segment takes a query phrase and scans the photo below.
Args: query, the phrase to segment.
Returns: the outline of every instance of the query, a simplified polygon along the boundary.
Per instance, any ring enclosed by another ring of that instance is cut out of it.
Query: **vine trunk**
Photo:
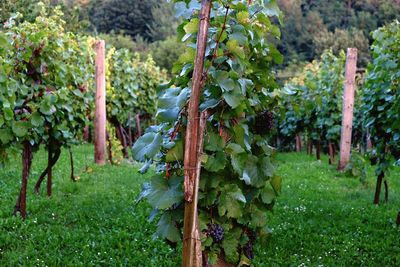
[[[14,216],[15,214],[16,216],[19,211],[21,217],[26,220],[26,198],[27,184],[31,166],[32,162],[32,148],[29,142],[25,140],[22,155],[22,163],[23,167],[22,174],[22,179],[20,192],[14,209]]]

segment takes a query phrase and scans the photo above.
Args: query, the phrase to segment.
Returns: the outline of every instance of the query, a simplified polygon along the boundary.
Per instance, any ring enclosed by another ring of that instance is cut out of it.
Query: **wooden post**
[[[88,125],[87,124],[84,128],[83,133],[83,138],[85,142],[89,142],[90,136],[90,130]]]
[[[347,53],[346,61],[345,80],[344,91],[342,115],[341,140],[340,145],[340,158],[338,166],[338,171],[343,171],[350,158],[351,144],[352,128],[353,112],[354,98],[355,88],[356,84],[355,79],[357,63],[357,48],[348,48]]]
[[[400,226],[400,212],[399,210],[396,221],[397,226]]]
[[[321,159],[320,152],[321,154],[321,142],[322,141],[318,140],[316,142],[316,159],[319,160]]]
[[[135,117],[136,125],[138,139],[142,134],[141,123],[140,119],[140,115],[138,112]]]
[[[204,129],[206,125],[205,115],[203,111],[201,118],[199,120],[199,106],[202,83],[203,83],[203,73],[209,23],[212,0],[202,0],[200,15],[200,22],[197,40],[197,48],[192,81],[192,90],[188,108],[188,122],[185,139],[184,168],[184,186],[185,208],[184,219],[182,267],[202,267],[202,259],[200,233],[198,226],[198,215],[197,210],[199,181],[200,175],[200,151],[202,151]]]
[[[330,165],[334,164],[334,155],[335,157],[333,145],[331,141],[328,141],[328,145],[329,159],[329,163]]]
[[[308,139],[307,146],[307,153],[308,155],[312,155],[313,145],[313,141],[310,139]]]
[[[295,136],[296,142],[296,152],[301,152],[302,146],[301,142],[301,138],[300,134],[296,134],[296,138]]]
[[[128,130],[128,138],[129,148],[131,149],[133,144],[132,135],[132,129],[131,131],[132,125],[132,114],[133,113],[129,112]]]
[[[94,136],[95,138],[94,142],[95,148],[95,163],[99,165],[104,165],[106,162],[106,104],[106,94],[105,67],[105,44],[104,40],[100,40],[95,43],[96,54],[96,58],[95,62],[96,66],[96,99],[95,101],[96,105],[94,126],[95,130]]]

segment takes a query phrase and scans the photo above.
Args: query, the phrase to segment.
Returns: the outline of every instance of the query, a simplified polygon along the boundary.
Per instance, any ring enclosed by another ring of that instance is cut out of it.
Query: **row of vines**
[[[400,25],[398,21],[394,22],[377,30],[373,34],[374,42],[372,46],[372,52],[373,60],[367,69],[365,75],[358,73],[357,78],[358,87],[355,98],[353,124],[352,141],[353,149],[362,152],[368,152],[372,164],[377,165],[376,172],[378,176],[374,203],[379,203],[382,182],[384,182],[386,191],[385,199],[388,195],[388,182],[385,178],[385,174],[392,165],[400,165],[400,101],[399,97],[400,67],[399,57],[400,37]],[[331,51],[325,51],[320,60],[315,60],[304,67],[300,75],[288,81],[285,86],[285,91],[289,92],[284,99],[286,110],[284,115],[278,121],[279,126],[278,135],[280,144],[282,149],[290,149],[296,137],[301,134],[307,142],[307,152],[312,153],[312,145],[316,146],[317,159],[320,159],[321,150],[327,151],[330,156],[330,163],[334,160],[335,151],[340,141],[340,133],[341,129],[345,56],[344,51],[335,56]],[[353,153],[353,162],[358,159],[364,162],[357,153]]]
[[[52,16],[42,4],[40,14],[34,22],[24,22],[21,14],[16,14],[5,23],[5,28],[0,34],[0,158],[3,163],[22,152],[23,166],[21,189],[15,208],[14,214],[20,213],[22,217],[26,217],[26,193],[30,169],[34,152],[43,144],[48,153],[48,164],[35,185],[35,192],[39,193],[41,183],[47,174],[47,195],[52,196],[52,168],[56,163],[63,147],[68,149],[73,145],[82,142],[94,116],[95,75],[94,56],[94,45],[95,41],[93,37],[77,35],[64,29],[65,23],[62,19],[63,15],[59,8],[52,11]],[[107,77],[108,85],[107,98],[109,150],[109,160],[114,163],[121,151],[127,152],[127,142],[133,143],[132,138],[138,138],[137,130],[140,126],[140,117],[153,112],[156,106],[156,86],[165,80],[165,75],[149,57],[145,62],[127,51],[110,48],[107,57]],[[71,178],[76,180],[72,169]],[[73,166],[71,149],[70,151],[71,160]],[[135,118],[138,123],[134,123]]]
[[[106,57],[107,121],[108,157],[111,163],[117,163],[124,157],[131,157],[144,163],[139,172],[145,173],[151,166],[155,166],[155,174],[145,186],[138,200],[146,199],[154,209],[150,219],[158,218],[156,235],[174,245],[178,242],[190,240],[201,245],[199,249],[204,265],[250,265],[254,257],[253,246],[269,236],[268,217],[280,192],[281,178],[275,174],[274,158],[276,150],[270,145],[275,142],[281,146],[290,146],[292,141],[301,134],[307,140],[309,153],[315,145],[318,159],[322,150],[328,150],[331,164],[340,140],[344,78],[345,54],[336,55],[327,50],[320,58],[306,65],[299,76],[289,81],[282,90],[275,80],[274,65],[282,63],[282,57],[274,44],[280,37],[281,13],[275,1],[251,0],[205,0],[201,1],[175,0],[177,15],[183,19],[177,34],[186,47],[173,67],[173,78],[159,93],[156,87],[167,80],[166,74],[158,68],[150,57],[145,60],[127,50],[109,47]],[[22,22],[18,14],[8,20],[0,37],[0,159],[3,163],[13,154],[22,152],[23,166],[21,189],[14,212],[26,218],[26,193],[29,173],[34,152],[43,144],[48,152],[48,164],[36,184],[36,193],[47,174],[47,194],[51,196],[52,182],[52,168],[59,158],[62,148],[69,148],[87,138],[87,130],[94,118],[94,38],[65,31],[61,10],[55,9],[50,16],[43,5],[42,11],[34,22]],[[353,127],[353,145],[362,147],[370,135],[373,145],[372,154],[377,164],[378,181],[375,202],[379,202],[380,187],[390,166],[400,162],[400,85],[400,23],[394,22],[374,32],[373,60],[364,78],[359,80]],[[199,89],[199,106],[193,116],[193,89],[196,85]],[[148,127],[142,136],[142,119],[158,123]],[[197,155],[195,165],[188,165],[189,153]],[[199,137],[191,151],[186,144]],[[183,256],[184,266],[194,266],[187,259]],[[193,173],[199,180],[187,179]]]

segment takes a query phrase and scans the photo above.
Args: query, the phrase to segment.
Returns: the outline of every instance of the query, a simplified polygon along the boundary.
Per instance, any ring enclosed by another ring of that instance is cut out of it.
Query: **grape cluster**
[[[216,224],[209,224],[208,227],[208,235],[211,236],[214,242],[217,243],[223,240],[224,236],[224,231],[223,229],[220,225]]]
[[[248,241],[250,242],[245,243],[247,244],[243,247],[243,252],[246,257],[251,260],[254,258],[253,246],[252,242]]]
[[[254,127],[255,133],[256,133],[260,135],[264,135],[268,134],[271,129],[273,129],[274,125],[274,115],[272,112],[268,111],[264,111],[264,112],[257,114],[256,118],[255,119],[255,129]]]

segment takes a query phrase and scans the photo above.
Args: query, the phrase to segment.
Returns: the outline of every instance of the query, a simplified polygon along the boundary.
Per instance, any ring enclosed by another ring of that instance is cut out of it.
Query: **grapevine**
[[[213,1],[203,78],[204,89],[201,94],[200,110],[207,115],[202,161],[199,195],[199,223],[203,252],[210,264],[215,264],[218,258],[223,257],[225,261],[235,264],[242,263],[250,264],[251,260],[242,252],[248,241],[246,234],[247,229],[251,229],[258,233],[257,241],[265,240],[269,233],[266,229],[268,211],[272,209],[276,197],[279,193],[281,180],[274,172],[273,158],[276,151],[267,142],[272,126],[272,113],[276,113],[281,94],[271,69],[274,63],[282,63],[282,57],[269,38],[279,38],[279,27],[273,23],[270,17],[280,19],[281,14],[274,1],[264,5],[263,1]],[[144,171],[155,161],[157,173],[148,184],[144,185],[144,189],[139,198],[146,198],[153,207],[161,216],[158,224],[157,235],[172,242],[178,242],[182,237],[183,193],[183,153],[185,134],[187,123],[187,103],[191,93],[193,65],[197,33],[200,21],[198,17],[200,7],[199,3],[189,5],[184,1],[176,1],[177,12],[185,19],[178,29],[180,37],[187,46],[174,66],[173,71],[175,75],[167,88],[160,93],[156,117],[161,124],[148,128],[146,132],[133,146],[133,153],[136,159],[145,163],[141,171]]]
[[[33,23],[27,22],[19,22],[20,15],[16,15],[7,22],[4,37],[7,43],[7,54],[2,54],[0,64],[2,69],[0,83],[1,88],[0,101],[1,106],[0,113],[0,150],[4,151],[11,147],[23,150],[23,163],[24,167],[21,191],[16,205],[15,212],[21,212],[22,218],[26,216],[25,204],[27,180],[32,160],[32,153],[36,151],[42,143],[46,145],[49,155],[48,167],[46,169],[48,177],[48,195],[51,195],[51,169],[58,157],[58,151],[62,146],[69,147],[78,142],[79,137],[86,122],[86,110],[92,98],[87,90],[93,77],[92,51],[91,47],[92,39],[64,31],[65,22],[61,19],[63,15],[58,7],[53,11],[53,15],[49,16],[43,4],[39,4],[40,14]],[[41,176],[35,189],[38,190],[42,178]]]

